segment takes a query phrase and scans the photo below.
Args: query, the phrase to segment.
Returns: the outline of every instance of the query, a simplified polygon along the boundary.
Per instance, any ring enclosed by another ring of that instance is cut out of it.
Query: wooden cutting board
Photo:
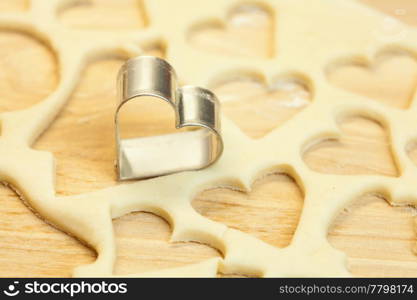
[[[35,144],[34,148],[52,152],[57,160],[56,190],[59,195],[84,193],[117,184],[114,171],[113,113],[116,101],[114,87],[116,73],[122,62],[114,57],[93,63],[88,67],[68,104],[53,124]],[[415,220],[416,210],[412,208],[392,208],[380,195],[366,195],[356,200],[337,216],[328,234],[330,243],[347,254],[350,271],[357,276],[417,276],[417,256],[411,252],[416,243]],[[5,187],[0,187],[0,276],[70,276],[73,267],[94,261],[95,253],[74,239],[48,225],[32,213],[12,191]],[[248,233],[278,247],[285,247],[291,242],[303,204],[303,193],[291,178],[277,171],[255,181],[251,194],[224,189],[212,189],[201,193],[192,203],[197,211],[207,217]],[[170,227],[163,219],[148,213],[138,212],[113,220],[117,241],[118,254],[115,270],[116,274],[126,274],[184,265],[197,262],[220,255],[218,251],[208,246],[195,243],[169,243]],[[55,56],[47,47],[32,37],[16,32],[0,31],[0,110],[5,111],[25,108],[41,100],[55,88],[59,78]],[[393,160],[387,130],[375,121],[354,116],[339,123],[345,135],[338,141],[324,141],[304,154],[305,162],[317,172],[344,174],[378,174],[382,176],[398,176],[398,171]],[[218,85],[215,90],[222,102],[225,113],[253,138],[260,138],[311,103],[310,92],[301,84],[290,80],[269,88],[249,78],[242,77]],[[378,58],[368,67],[351,65],[340,66],[328,74],[329,81],[337,86],[365,95],[386,105],[406,109],[417,85],[417,61],[405,53],[389,53]],[[226,26],[201,28],[190,34],[190,43],[204,51],[216,51],[219,55],[270,56],[275,51],[271,47],[273,17],[261,11],[238,11],[231,15]],[[60,14],[60,18],[65,25],[100,30],[108,28],[141,28],[147,23],[141,6],[132,0],[96,0],[92,4],[69,8]],[[165,106],[158,103],[145,103],[142,107],[132,110],[140,121],[132,125],[132,116],[126,117],[132,128],[144,135],[170,132],[172,117]],[[373,1],[366,2],[417,27],[417,6],[413,0],[395,0]],[[0,11],[25,10],[25,0],[1,0]],[[156,45],[147,53],[162,56],[164,49]],[[417,150],[410,146],[409,156],[417,163]],[[254,274],[233,274],[248,277]]]

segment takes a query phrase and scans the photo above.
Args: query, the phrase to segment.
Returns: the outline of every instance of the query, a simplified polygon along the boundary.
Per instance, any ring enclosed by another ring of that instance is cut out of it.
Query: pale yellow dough
[[[389,20],[398,34],[386,35],[381,30],[388,17],[352,0],[261,0],[275,15],[275,53],[272,59],[224,57],[193,48],[187,41],[187,34],[194,24],[226,17],[229,10],[241,2],[226,0],[203,1],[197,5],[191,0],[157,0],[143,1],[151,25],[143,30],[120,31],[94,31],[70,29],[59,23],[57,12],[76,0],[33,0],[27,13],[1,13],[0,27],[27,32],[36,36],[52,46],[59,59],[61,81],[56,91],[43,101],[27,109],[1,114],[2,134],[0,141],[0,179],[14,186],[42,218],[91,245],[99,255],[93,264],[77,267],[73,276],[112,276],[116,253],[112,223],[112,219],[134,211],[152,212],[168,220],[173,228],[172,241],[196,241],[208,244],[222,252],[224,257],[188,266],[132,276],[216,276],[217,272],[249,274],[263,276],[351,276],[346,267],[346,255],[331,247],[326,239],[328,227],[336,213],[350,201],[367,192],[384,193],[393,205],[417,205],[417,169],[406,154],[406,145],[417,138],[417,101],[413,102],[408,110],[394,109],[330,85],[325,76],[325,68],[336,60],[358,55],[369,61],[387,46],[417,51],[417,31],[395,20]],[[80,79],[82,70],[91,60],[106,54],[118,54],[128,57],[142,53],[141,49],[164,40],[168,46],[167,59],[173,65],[184,82],[208,87],[226,77],[243,71],[257,74],[269,82],[277,76],[292,74],[307,81],[313,92],[313,103],[289,121],[260,140],[251,140],[224,116],[222,122],[222,130],[225,146],[224,154],[215,165],[200,171],[183,173],[121,185],[90,193],[57,198],[54,186],[54,159],[51,153],[32,150],[31,145],[50,124],[65,104]],[[190,204],[194,196],[203,189],[225,180],[235,179],[247,190],[260,171],[277,166],[295,178],[305,195],[303,212],[292,242],[287,248],[278,249],[251,236],[207,219],[197,213]],[[395,160],[401,175],[395,178],[376,176],[343,176],[319,174],[309,169],[303,161],[302,154],[306,147],[321,139],[338,137],[340,133],[336,123],[336,118],[352,113],[371,117],[379,121],[389,129]]]

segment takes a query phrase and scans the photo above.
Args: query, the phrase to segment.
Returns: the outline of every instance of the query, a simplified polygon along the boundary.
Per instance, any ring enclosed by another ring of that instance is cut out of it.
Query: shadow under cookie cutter
[[[173,68],[165,60],[151,56],[140,56],[129,60],[122,67],[118,76],[118,86],[120,103],[117,108],[115,116],[115,127],[117,154],[116,166],[119,180],[138,179],[159,176],[181,171],[202,169],[212,164],[221,156],[223,149],[223,144],[220,132],[220,103],[214,94],[208,90],[199,87],[191,86],[178,87],[176,74]],[[121,139],[119,129],[119,112],[122,106],[130,101],[138,100],[142,97],[157,97],[167,102],[174,108],[176,121],[176,129],[191,126],[199,129],[157,136]]]

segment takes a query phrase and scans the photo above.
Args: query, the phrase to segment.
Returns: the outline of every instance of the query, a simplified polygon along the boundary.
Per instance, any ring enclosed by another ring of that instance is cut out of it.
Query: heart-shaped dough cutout
[[[417,277],[417,257],[413,250],[416,240],[414,221],[417,214],[417,210],[410,207],[392,207],[380,196],[376,194],[367,194],[356,200],[343,210],[335,219],[328,233],[329,242],[336,248],[346,253],[348,257],[348,268],[353,275],[363,277]]]
[[[235,187],[231,187],[215,188],[201,192],[192,202],[193,207],[202,215],[214,221],[222,223],[231,228],[237,229],[254,236],[274,246],[282,248],[290,244],[293,235],[297,226],[303,205],[303,196],[301,191],[298,186],[292,178],[283,174],[275,173],[260,178],[253,183],[251,191],[247,193],[239,190]]]
[[[139,273],[184,266],[205,261],[211,258],[215,258],[220,256],[219,252],[213,248],[199,243],[189,242],[182,242],[170,243],[171,229],[169,225],[165,220],[150,213],[136,212],[121,217],[113,221],[114,229],[116,238],[117,258],[114,271],[115,275],[125,275]]]
[[[220,55],[255,57],[272,57],[274,54],[274,16],[272,12],[262,5],[254,4],[242,4],[232,9],[227,16],[225,21],[211,21],[203,22],[193,26],[189,34],[189,41],[193,46],[205,51],[210,51]]]
[[[59,80],[56,57],[53,51],[45,44],[35,38],[20,32],[10,31],[0,31],[0,55],[2,58],[0,61],[0,112],[17,110],[27,108],[43,100],[55,90]]]
[[[328,69],[327,73],[329,81],[335,85],[355,93],[380,101],[385,104],[399,108],[407,108],[409,105],[416,91],[417,85],[417,60],[406,52],[402,51],[393,51],[391,52],[386,52],[376,56],[375,61],[371,64],[359,60],[345,61],[331,65]]]
[[[122,30],[120,29],[142,28],[147,25],[147,18],[144,6],[141,1],[133,0],[120,0],[116,1],[112,0],[81,0],[83,1],[76,2],[72,5],[63,9],[60,13],[60,19],[63,24],[71,27],[83,29]]]
[[[317,172],[344,175],[375,174],[389,176],[398,176],[398,170],[393,159],[390,145],[390,141],[385,129],[380,123],[369,119],[357,116],[351,116],[343,119],[340,124],[342,132],[342,137],[338,140],[328,140],[316,144],[306,151],[304,155],[304,160],[310,168]]]
[[[262,83],[249,78],[240,78],[217,86],[214,90],[222,103],[222,111],[231,119],[250,137],[256,139],[264,136],[299,112],[309,104],[311,99],[311,95],[310,90],[307,84],[300,80],[292,78],[281,79],[277,81],[269,87]]]

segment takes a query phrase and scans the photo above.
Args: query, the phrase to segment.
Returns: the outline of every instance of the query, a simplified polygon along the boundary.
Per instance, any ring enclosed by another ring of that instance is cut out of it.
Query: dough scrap
[[[417,205],[417,191],[414,187],[417,176],[417,169],[407,155],[406,145],[417,138],[414,128],[417,109],[417,99],[405,110],[393,109],[359,95],[353,94],[331,85],[326,78],[324,69],[330,62],[348,55],[360,55],[371,60],[379,51],[394,45],[403,49],[417,49],[417,31],[410,26],[394,21],[398,34],[386,36],[380,29],[387,16],[353,0],[262,0],[276,15],[273,59],[255,58],[223,57],[196,49],[187,43],[187,34],[193,25],[216,16],[226,19],[228,11],[241,1],[215,0],[204,2],[204,9],[186,0],[144,0],[144,6],[151,25],[141,30],[117,30],[92,31],[67,28],[58,22],[57,11],[79,0],[31,0],[29,11],[0,13],[0,27],[29,33],[48,43],[57,54],[60,66],[61,81],[56,91],[43,101],[25,110],[1,113],[2,133],[0,140],[0,180],[13,185],[23,196],[31,207],[46,220],[87,243],[98,252],[97,260],[93,264],[77,267],[73,276],[112,276],[116,252],[111,220],[133,211],[152,212],[166,219],[173,227],[172,241],[198,241],[219,249],[224,257],[182,267],[128,276],[192,276],[215,277],[217,272],[254,274],[267,277],[294,276],[351,276],[346,267],[346,255],[331,247],[327,240],[327,230],[336,213],[353,199],[367,192],[381,192],[395,205]],[[221,77],[248,70],[261,72],[269,82],[278,74],[301,74],[310,81],[314,92],[312,103],[290,120],[261,139],[252,140],[224,116],[222,120],[225,149],[223,156],[216,164],[204,170],[182,173],[120,185],[89,193],[63,197],[56,197],[54,185],[54,158],[50,152],[32,150],[31,145],[48,127],[63,107],[76,87],[84,67],[92,60],[108,54],[116,54],[128,57],[141,54],[144,48],[161,41],[168,45],[166,56],[184,82],[209,87]],[[192,208],[191,201],[196,194],[214,182],[230,179],[238,180],[248,190],[259,172],[273,166],[278,167],[295,179],[304,192],[304,208],[292,242],[287,248],[279,249],[249,235],[203,217]],[[393,178],[367,175],[343,176],[316,173],[308,168],[302,158],[302,152],[312,143],[327,138],[337,138],[341,135],[335,119],[351,112],[378,120],[390,131],[393,153],[401,176]]]

